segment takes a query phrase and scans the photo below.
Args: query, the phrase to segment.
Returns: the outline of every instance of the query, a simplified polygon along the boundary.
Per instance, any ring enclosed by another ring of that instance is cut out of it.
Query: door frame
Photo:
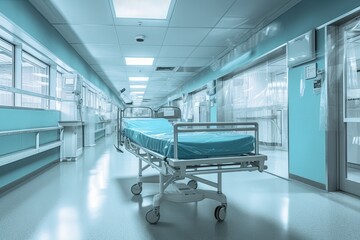
[[[327,179],[327,191],[342,191],[359,196],[360,196],[360,183],[355,182],[347,179],[347,166],[346,123],[344,117],[344,104],[343,100],[345,92],[344,83],[346,75],[345,48],[345,36],[344,32],[347,27],[357,20],[359,20],[359,14],[348,16],[330,25],[326,26],[325,30],[326,38],[325,45],[326,51],[325,64],[326,68],[327,104],[326,144],[326,157]]]

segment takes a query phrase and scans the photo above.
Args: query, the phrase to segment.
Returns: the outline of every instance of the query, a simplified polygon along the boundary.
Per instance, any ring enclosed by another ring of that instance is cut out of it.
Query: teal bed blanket
[[[254,150],[255,138],[250,135],[244,135],[234,131],[229,131],[227,132],[187,132],[179,133],[178,140],[178,159],[189,159],[208,158],[226,156],[241,155],[249,153]],[[174,158],[174,141],[173,126],[168,120],[159,118],[124,118],[122,127],[123,129],[123,134],[137,144],[145,148],[153,151],[170,158]]]

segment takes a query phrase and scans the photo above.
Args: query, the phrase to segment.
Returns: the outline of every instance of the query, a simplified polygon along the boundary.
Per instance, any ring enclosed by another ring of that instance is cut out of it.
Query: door
[[[201,102],[199,106],[199,122],[209,122],[210,120],[210,108],[208,102],[209,101],[204,101],[206,102]]]
[[[344,60],[343,79],[341,88],[342,92],[340,95],[340,111],[340,162],[340,189],[347,192],[360,196],[360,23],[357,19],[346,24],[340,29],[343,37],[344,51]]]

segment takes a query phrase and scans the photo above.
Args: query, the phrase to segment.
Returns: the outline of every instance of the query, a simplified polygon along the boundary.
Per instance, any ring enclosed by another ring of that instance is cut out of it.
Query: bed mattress
[[[226,132],[189,132],[179,133],[178,140],[178,159],[190,159],[205,158],[225,156],[242,155],[252,152],[254,149],[255,138],[253,136],[240,134],[235,131],[228,131]],[[156,152],[162,155],[170,158],[174,158],[174,141],[173,126],[168,120],[159,118],[148,118],[144,119],[132,118],[123,118],[123,134],[137,144],[145,148]]]

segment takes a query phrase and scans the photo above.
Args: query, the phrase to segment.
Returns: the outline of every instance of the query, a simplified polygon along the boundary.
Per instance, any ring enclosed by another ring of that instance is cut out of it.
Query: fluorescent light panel
[[[145,89],[146,87],[146,85],[130,85],[130,88],[135,89],[133,88],[138,89]]]
[[[129,57],[125,57],[126,66],[127,65],[138,65],[149,66],[153,65],[154,58],[141,58]]]
[[[148,81],[149,79],[149,77],[129,77],[129,81]]]
[[[169,10],[171,5],[171,0],[113,0],[113,3],[115,11],[116,17],[121,18],[130,18],[151,19],[167,19]]]
[[[144,94],[144,92],[142,91],[131,91],[131,94]]]

